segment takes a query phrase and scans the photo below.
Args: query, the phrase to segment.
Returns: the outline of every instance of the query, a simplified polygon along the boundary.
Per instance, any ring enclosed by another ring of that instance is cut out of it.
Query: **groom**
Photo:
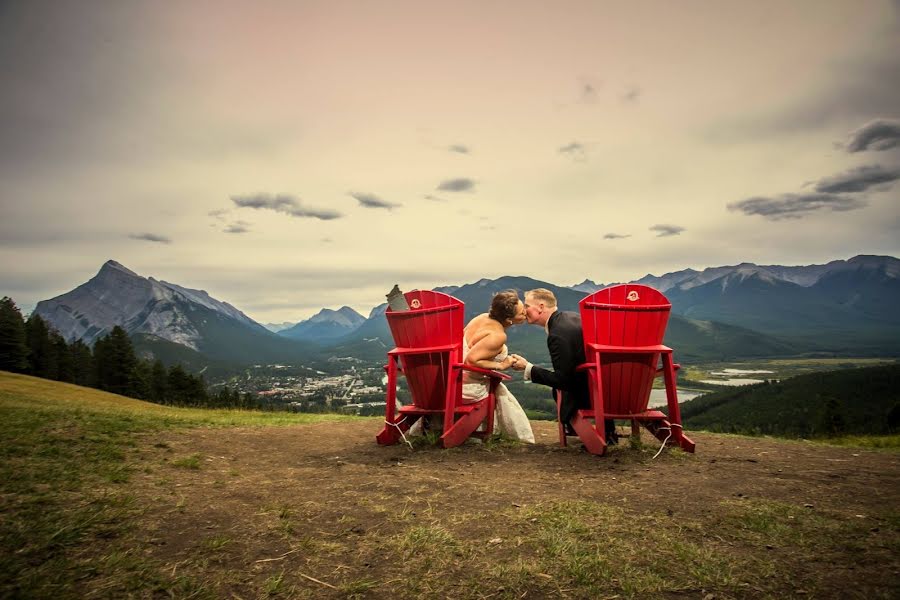
[[[569,422],[578,409],[587,409],[591,407],[587,375],[584,371],[579,372],[575,369],[585,362],[583,338],[580,315],[574,312],[557,310],[557,299],[551,291],[543,288],[526,291],[524,302],[527,322],[544,327],[547,334],[547,343],[552,363],[553,371],[536,366],[522,357],[513,364],[514,369],[524,371],[524,380],[549,386],[563,393],[559,416],[567,435],[574,435]],[[607,420],[605,426],[607,444],[614,444],[618,441],[613,420]]]

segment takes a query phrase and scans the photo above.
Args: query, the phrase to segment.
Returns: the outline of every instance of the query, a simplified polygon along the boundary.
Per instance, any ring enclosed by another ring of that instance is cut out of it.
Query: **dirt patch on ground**
[[[148,558],[164,563],[164,571],[190,575],[218,597],[398,597],[439,593],[442,597],[588,597],[584,589],[607,589],[610,596],[641,596],[618,572],[629,565],[611,565],[606,584],[580,586],[577,572],[544,573],[539,569],[548,544],[533,544],[530,526],[546,516],[546,507],[609,507],[634,520],[633,538],[646,547],[646,561],[653,561],[655,546],[663,538],[639,525],[661,526],[746,568],[734,580],[687,589],[662,585],[650,597],[887,597],[898,592],[900,561],[897,556],[896,509],[900,500],[900,470],[896,454],[806,443],[694,433],[698,452],[694,456],[666,449],[657,459],[652,458],[660,445],[644,436],[645,448],[632,448],[627,439],[605,457],[590,456],[574,441],[569,448],[559,448],[554,423],[535,422],[536,445],[466,443],[462,448],[380,447],[374,443],[380,419],[281,427],[166,431],[160,437],[140,439],[132,460],[138,467],[128,487],[144,511],[136,528],[134,542]],[[817,521],[809,521],[805,515],[821,515],[821,535],[852,535],[852,540],[824,545],[793,538],[816,531]],[[735,515],[757,514],[764,507],[773,524],[744,524]],[[430,551],[436,557],[445,535],[445,545],[453,550],[443,562],[419,556]],[[775,529],[796,519],[814,524],[802,530]],[[458,586],[437,581],[446,576],[459,580]],[[698,581],[718,581],[715,575],[697,575]]]

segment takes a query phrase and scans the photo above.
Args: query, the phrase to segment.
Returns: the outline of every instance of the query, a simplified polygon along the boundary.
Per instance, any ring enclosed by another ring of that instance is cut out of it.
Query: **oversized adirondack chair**
[[[579,301],[586,362],[577,369],[587,371],[591,398],[591,408],[579,410],[571,420],[572,427],[589,452],[600,455],[605,453],[606,445],[604,420],[608,419],[631,420],[633,436],[639,436],[641,425],[662,441],[672,439],[685,451],[694,452],[695,444],[683,433],[677,396],[675,371],[680,367],[673,362],[673,350],[662,344],[672,305],[661,292],[649,287],[635,284],[613,286],[596,292]],[[664,377],[669,417],[657,410],[647,410],[653,380],[660,375]],[[564,429],[560,424],[560,443],[565,447],[566,439]]]
[[[493,430],[495,391],[498,382],[511,377],[498,372],[462,364],[462,346],[464,323],[464,303],[454,297],[438,292],[417,290],[404,294],[410,310],[392,310],[389,306],[385,314],[397,347],[388,352],[385,426],[375,438],[380,445],[396,444],[418,419],[432,415],[443,415],[443,432],[439,441],[444,448],[458,446],[471,436],[484,438],[490,436]],[[464,370],[486,374],[490,378],[488,398],[473,403],[463,403],[461,379]],[[396,410],[396,392],[399,375],[405,376],[412,403]],[[477,430],[483,422],[484,428]]]

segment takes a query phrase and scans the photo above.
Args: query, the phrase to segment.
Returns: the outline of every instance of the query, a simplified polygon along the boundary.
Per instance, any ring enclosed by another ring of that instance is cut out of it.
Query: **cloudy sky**
[[[141,274],[204,290],[262,322],[304,319],[322,307],[349,305],[366,314],[396,282],[404,289],[473,282],[483,277],[526,275],[558,284],[623,281],[676,270],[740,263],[808,265],[865,254],[900,254],[900,1],[490,1],[151,1],[57,2],[6,0],[0,4],[0,290],[25,309],[87,281],[110,258]]]

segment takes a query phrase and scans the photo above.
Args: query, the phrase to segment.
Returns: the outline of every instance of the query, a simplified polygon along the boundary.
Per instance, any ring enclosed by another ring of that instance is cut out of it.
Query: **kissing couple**
[[[463,333],[463,361],[469,365],[499,371],[511,369],[523,372],[524,379],[563,392],[559,418],[566,427],[577,409],[589,407],[588,379],[585,373],[576,371],[576,367],[585,361],[580,315],[567,311],[558,311],[556,297],[550,290],[538,288],[525,292],[524,303],[514,289],[497,293],[492,300],[489,312],[476,315],[466,326]],[[522,356],[509,353],[506,343],[508,327],[525,323],[543,327],[547,333],[547,343],[553,370],[535,366]],[[495,427],[501,433],[511,438],[530,443],[535,441],[530,422],[518,401],[501,382],[496,389]],[[489,381],[486,376],[464,370],[462,395],[463,401],[474,402],[487,397]]]

